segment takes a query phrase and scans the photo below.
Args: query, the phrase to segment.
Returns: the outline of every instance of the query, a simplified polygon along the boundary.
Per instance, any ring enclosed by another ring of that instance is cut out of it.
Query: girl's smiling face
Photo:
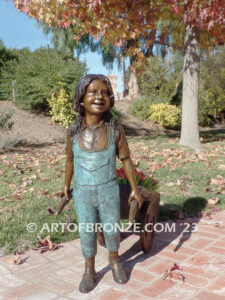
[[[102,114],[110,108],[110,98],[108,89],[107,85],[104,81],[100,79],[96,79],[91,82],[87,88],[85,95],[83,99],[83,106],[86,113],[95,115]]]

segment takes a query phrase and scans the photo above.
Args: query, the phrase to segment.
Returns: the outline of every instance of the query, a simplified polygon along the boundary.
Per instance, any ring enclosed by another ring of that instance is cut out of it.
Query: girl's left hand
[[[140,192],[139,194],[139,190],[131,190],[131,193],[130,193],[128,201],[129,205],[130,205],[131,200],[134,199],[138,202],[138,208],[140,211],[141,205],[142,207],[143,199],[141,197]]]

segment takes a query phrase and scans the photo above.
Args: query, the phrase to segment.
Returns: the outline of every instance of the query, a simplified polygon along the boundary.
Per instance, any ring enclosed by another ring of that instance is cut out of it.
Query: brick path
[[[151,299],[168,300],[172,299],[221,300],[225,298],[225,210],[212,216],[212,219],[189,219],[184,222],[198,222],[198,232],[182,232],[185,227],[176,223],[176,233],[156,233],[150,254],[143,254],[140,248],[138,235],[123,235],[123,240],[121,241],[120,254],[128,275],[130,278],[128,284],[122,285],[113,282],[111,271],[107,264],[107,252],[105,248],[99,247],[96,259],[96,269],[98,273],[98,281],[94,290],[88,294],[79,294],[78,287],[84,268],[80,247],[80,240],[63,244],[61,248],[53,252],[41,254],[33,250],[26,252],[25,256],[30,256],[25,263],[18,266],[7,263],[7,257],[1,257],[0,262],[0,300],[21,299],[43,300],[58,299],[76,299],[115,300],[119,299],[128,300]],[[172,267],[176,263],[185,270],[180,272],[185,276],[185,282],[173,278],[171,283],[169,278],[163,280],[164,272]],[[172,225],[169,221],[165,224]],[[162,229],[158,225],[157,230]]]

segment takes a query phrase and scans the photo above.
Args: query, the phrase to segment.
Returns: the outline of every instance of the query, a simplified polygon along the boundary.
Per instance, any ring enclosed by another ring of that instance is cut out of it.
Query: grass
[[[51,223],[65,223],[67,218],[66,214],[76,223],[76,214],[73,208],[73,202],[69,202],[70,211],[64,212],[60,216],[48,215],[46,209],[48,206],[56,208],[60,198],[54,194],[62,190],[64,174],[64,165],[65,157],[63,153],[63,147],[57,147],[53,146],[50,150],[32,149],[25,148],[20,152],[16,152],[1,156],[0,171],[2,180],[0,184],[0,199],[3,198],[0,202],[0,247],[3,253],[11,253],[15,251],[21,251],[26,249],[37,243],[37,235],[43,228],[47,228],[41,234],[42,238],[50,233],[46,230],[51,227]],[[51,240],[57,242],[75,239],[79,234],[66,231],[64,233],[60,232],[55,232],[51,233]],[[37,226],[36,232],[28,232],[26,225],[34,222]],[[33,179],[30,185],[29,178]],[[21,188],[19,188],[27,183],[28,185]]]
[[[52,223],[66,223],[69,217],[76,224],[77,220],[72,199],[69,204],[70,210],[62,212],[60,216],[48,215],[46,210],[48,206],[56,208],[59,200],[57,193],[62,190],[64,179],[64,166],[65,162],[64,145],[54,145],[44,148],[19,147],[16,151],[0,154],[0,175],[2,179],[0,183],[0,256],[18,251],[22,251],[34,246],[38,243],[37,234],[43,229],[41,233],[42,238],[50,234],[52,241],[57,242],[68,241],[77,238],[78,233],[59,230],[48,233]],[[206,205],[208,199],[219,197],[218,207],[225,209],[225,197],[222,193],[223,186],[215,184],[209,184],[210,178],[215,178],[219,175],[224,177],[225,155],[225,132],[221,132],[215,135],[204,133],[201,155],[195,155],[190,149],[179,146],[177,137],[164,136],[147,138],[128,138],[134,164],[138,163],[138,168],[147,173],[153,173],[155,179],[160,182],[161,203],[159,215],[160,220],[171,218],[175,210],[182,210],[184,214],[195,214],[199,211],[208,209]],[[37,230],[29,233],[26,226],[30,223],[37,224]],[[221,194],[211,194],[219,191]]]
[[[160,210],[160,218],[165,219],[172,216],[174,209],[183,211],[184,213],[194,215],[203,210],[207,210],[207,199],[219,197],[219,201],[218,205],[221,209],[225,209],[225,198],[223,193],[225,192],[225,186],[209,184],[210,179],[219,176],[224,176],[225,160],[225,141],[224,143],[225,134],[224,130],[220,130],[220,134],[214,135],[203,133],[204,138],[202,146],[202,153],[196,156],[193,151],[188,148],[182,147],[178,144],[180,140],[176,137],[154,137],[149,139],[143,138],[138,138],[130,140],[130,146],[132,151],[134,161],[139,162],[138,165],[141,169],[154,174],[155,179],[160,182],[161,205]],[[211,139],[214,141],[211,144]]]

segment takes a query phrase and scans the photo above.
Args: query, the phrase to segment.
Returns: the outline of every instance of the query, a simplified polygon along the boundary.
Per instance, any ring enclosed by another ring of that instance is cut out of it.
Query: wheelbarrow
[[[141,209],[136,211],[133,217],[137,223],[140,223],[140,244],[143,252],[147,253],[150,251],[154,234],[154,225],[157,221],[158,212],[160,199],[160,194],[157,192],[146,188],[141,186],[138,186],[139,191],[142,198],[143,202]],[[120,219],[129,219],[129,215],[131,211],[131,207],[128,203],[128,199],[131,191],[129,184],[119,184],[120,192]],[[63,209],[65,205],[69,202],[72,197],[72,188],[69,191],[69,198],[62,197],[58,207],[56,211],[56,215],[59,215]],[[101,246],[105,247],[105,242],[103,232],[98,231],[97,234],[98,241]]]
[[[154,190],[150,190],[142,186],[138,186],[139,191],[142,198],[143,202],[141,209],[137,211],[134,217],[137,223],[140,223],[140,243],[142,251],[146,253],[150,251],[154,234],[154,225],[157,221],[158,212],[160,199],[160,194]],[[130,207],[128,203],[128,199],[130,194],[130,185],[120,184],[120,219],[128,219],[129,217]]]
[[[143,203],[140,211],[136,211],[135,215],[133,217],[137,223],[140,223],[140,243],[142,251],[146,253],[150,251],[154,234],[154,225],[157,221],[158,212],[160,199],[160,194],[157,192],[146,188],[141,186],[138,187],[140,193],[143,200]],[[120,192],[120,218],[128,220],[131,211],[131,207],[128,203],[128,199],[131,191],[129,184],[119,184]],[[104,247],[105,245],[104,237],[102,232],[98,232],[97,236],[99,244]]]

